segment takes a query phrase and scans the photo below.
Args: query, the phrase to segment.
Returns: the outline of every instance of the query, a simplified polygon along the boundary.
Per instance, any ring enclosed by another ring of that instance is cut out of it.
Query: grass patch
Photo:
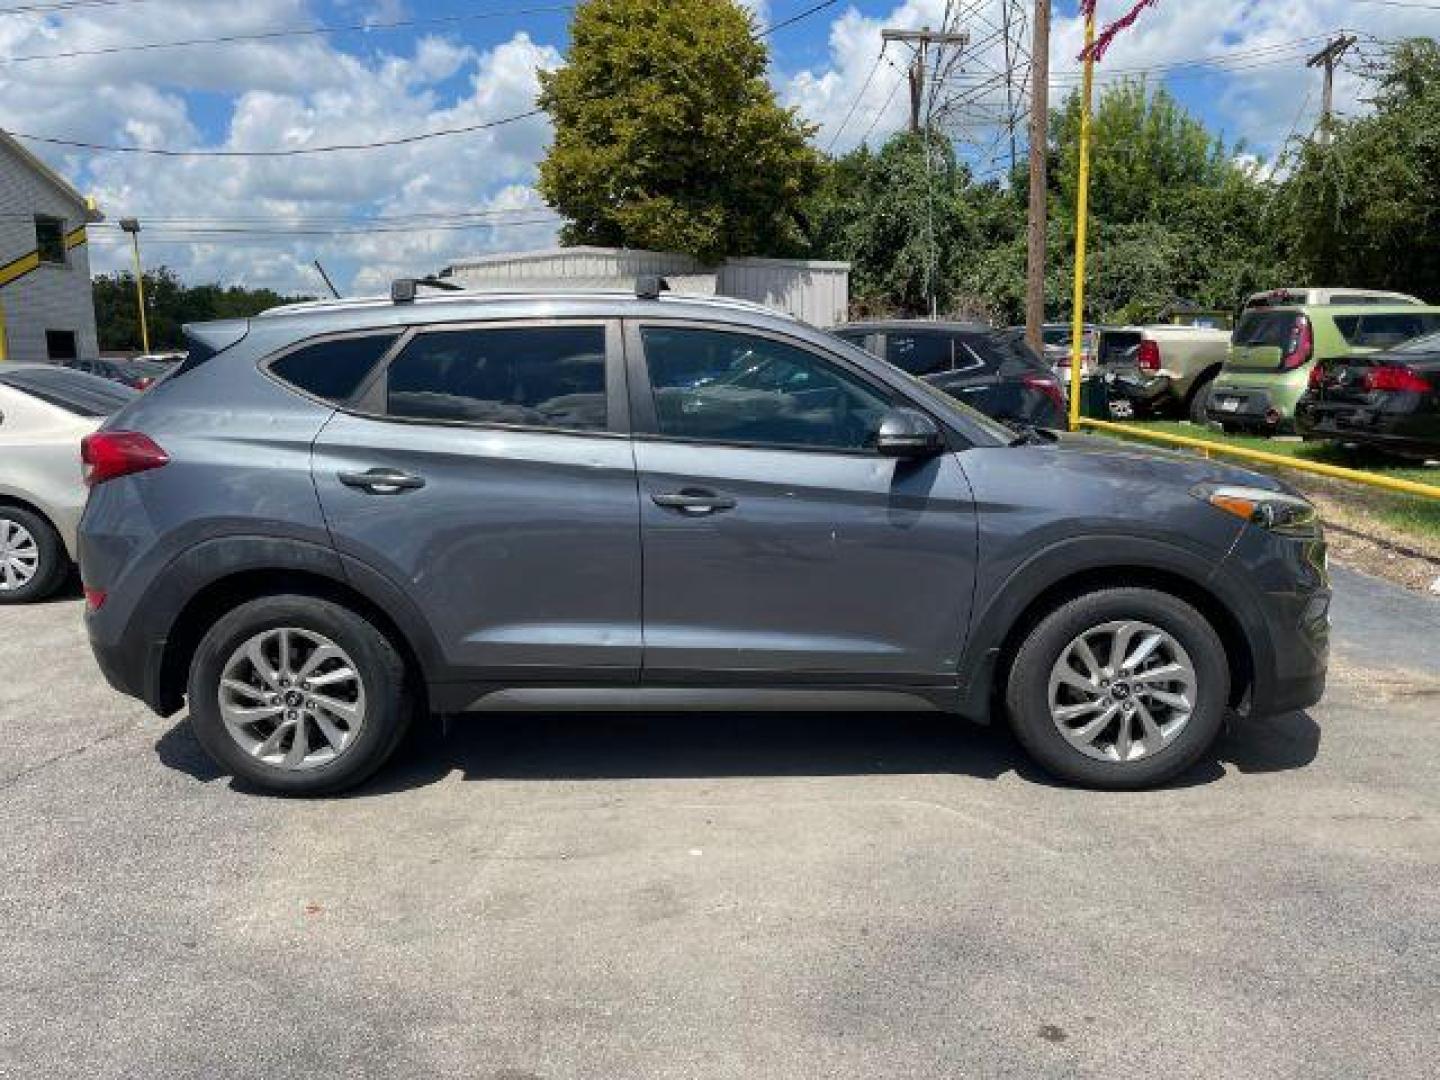
[[[1440,467],[1392,457],[1364,448],[1349,449],[1334,443],[1269,438],[1253,435],[1229,435],[1213,429],[1179,421],[1135,421],[1126,425],[1154,432],[1178,435],[1217,444],[1252,449],[1434,486],[1440,494]],[[1343,490],[1355,508],[1398,531],[1433,541],[1440,540],[1440,498],[1394,494],[1383,490],[1295,471],[1283,471],[1287,480],[1304,490],[1311,484],[1333,493]],[[1232,457],[1234,463],[1264,470],[1264,465]]]

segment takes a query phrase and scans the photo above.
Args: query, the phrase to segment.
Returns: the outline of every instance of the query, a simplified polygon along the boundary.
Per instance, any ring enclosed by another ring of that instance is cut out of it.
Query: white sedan
[[[68,576],[74,560],[75,532],[86,498],[79,441],[136,394],[133,390],[101,378],[51,364],[0,364],[0,604],[16,604],[40,599],[55,591]]]

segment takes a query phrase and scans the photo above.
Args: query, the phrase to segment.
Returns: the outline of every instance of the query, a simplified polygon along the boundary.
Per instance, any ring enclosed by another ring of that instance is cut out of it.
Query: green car
[[[1300,305],[1246,310],[1234,330],[1227,359],[1211,388],[1205,412],[1208,419],[1228,430],[1293,431],[1294,409],[1319,361],[1387,348],[1440,329],[1440,307],[1396,303],[1356,305]]]

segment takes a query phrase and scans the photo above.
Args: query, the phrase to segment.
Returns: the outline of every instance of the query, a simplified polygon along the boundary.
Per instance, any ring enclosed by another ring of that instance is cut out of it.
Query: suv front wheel
[[[1059,778],[1098,788],[1139,788],[1165,782],[1191,766],[1209,749],[1221,731],[1229,695],[1229,670],[1223,646],[1210,622],[1189,604],[1167,593],[1144,588],[1118,588],[1089,593],[1064,604],[1041,619],[1022,644],[1010,669],[1006,698],[1012,725],[1020,742],[1038,763]]]
[[[269,791],[291,794],[324,794],[353,786],[372,774],[392,753],[406,730],[412,707],[406,695],[404,662],[390,641],[369,621],[341,605],[311,597],[282,594],[245,603],[218,620],[201,641],[192,662],[188,688],[191,724],[198,739],[209,755],[235,775]]]

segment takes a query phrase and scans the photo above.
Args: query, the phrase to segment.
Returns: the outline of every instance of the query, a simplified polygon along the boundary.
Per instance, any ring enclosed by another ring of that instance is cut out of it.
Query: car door
[[[1007,385],[1001,371],[1001,356],[988,342],[984,332],[954,332],[947,338],[953,361],[949,369],[930,376],[927,380],[956,399],[992,417],[1009,419],[1021,416],[1016,387]]]
[[[913,462],[881,457],[871,448],[880,417],[898,397],[833,354],[791,337],[726,326],[646,320],[627,324],[626,341],[644,549],[645,682],[909,682],[946,685],[954,676],[968,618],[975,566],[976,520],[968,484],[952,452]]]
[[[430,623],[449,662],[486,678],[576,677],[635,680],[641,659],[640,542],[635,471],[628,435],[618,324],[597,320],[420,327],[405,335],[350,407],[336,413],[315,440],[314,475],[328,525],[338,550],[379,570],[407,592]]]

